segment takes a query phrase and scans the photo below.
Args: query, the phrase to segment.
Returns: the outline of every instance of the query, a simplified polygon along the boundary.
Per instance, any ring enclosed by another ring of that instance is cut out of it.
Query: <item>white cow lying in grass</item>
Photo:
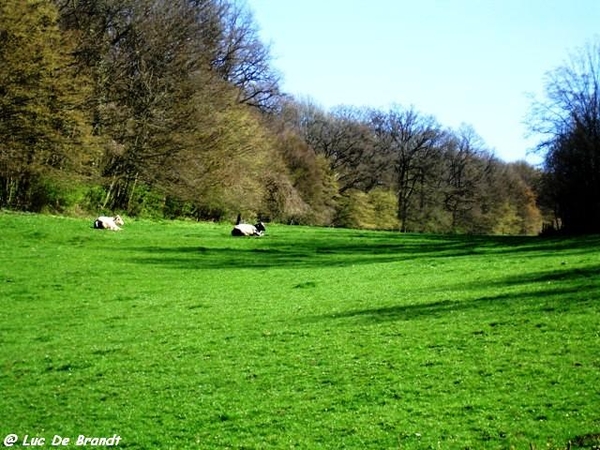
[[[237,219],[236,224],[232,230],[231,235],[234,236],[262,236],[266,230],[264,223],[260,221],[256,225],[241,223],[241,217],[239,214]]]
[[[94,222],[94,228],[99,229],[107,229],[115,231],[121,230],[120,226],[124,225],[123,219],[118,215],[113,217],[103,216],[98,217]]]

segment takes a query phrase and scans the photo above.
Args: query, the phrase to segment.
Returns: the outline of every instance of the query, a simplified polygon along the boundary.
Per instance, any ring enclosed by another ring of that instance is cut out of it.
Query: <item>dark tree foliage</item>
[[[571,234],[600,233],[600,42],[589,45],[572,56],[568,62],[548,74],[545,88],[546,98],[533,104],[530,120],[530,127],[533,132],[541,134],[546,138],[538,145],[538,151],[545,153],[545,197],[556,214],[555,224],[561,231]]]

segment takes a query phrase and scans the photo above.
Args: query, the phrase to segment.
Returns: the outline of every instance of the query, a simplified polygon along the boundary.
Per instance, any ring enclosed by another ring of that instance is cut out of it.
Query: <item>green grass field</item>
[[[44,438],[46,448],[55,435],[71,438],[72,448],[77,437],[121,437],[118,447],[136,449],[534,449],[600,448],[600,237],[560,240],[520,237],[435,236],[272,225],[263,238],[231,238],[228,225],[181,222],[127,221],[121,233],[91,229],[92,220],[0,213],[0,364],[0,439],[15,433],[22,448],[24,436]]]

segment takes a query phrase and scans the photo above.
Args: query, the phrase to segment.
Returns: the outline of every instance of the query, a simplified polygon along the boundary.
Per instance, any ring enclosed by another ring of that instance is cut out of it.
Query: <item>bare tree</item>
[[[444,205],[446,210],[450,212],[452,219],[452,230],[469,230],[471,226],[468,214],[480,201],[480,195],[485,178],[491,169],[490,163],[491,155],[485,148],[485,144],[472,127],[463,125],[456,132],[451,134],[446,145],[445,160],[447,168],[444,186]]]
[[[406,109],[394,107],[386,113],[374,112],[371,121],[376,140],[376,144],[381,154],[386,155],[393,172],[398,200],[398,217],[402,231],[410,231],[411,211],[410,207],[412,197],[418,187],[426,183],[436,155],[440,150],[444,135],[434,117],[422,115],[412,108]]]
[[[294,105],[299,115],[297,123],[300,132],[309,146],[318,154],[326,158],[339,186],[339,192],[342,194],[351,189],[357,189],[368,191],[381,183],[382,178],[382,170],[385,164],[376,152],[369,122],[370,111],[358,108],[346,106],[340,106],[330,111],[326,111],[309,101]]]
[[[261,41],[257,26],[252,14],[242,3],[223,0],[214,0],[212,11],[219,15],[216,22],[213,16],[210,29],[218,34],[210,39],[213,43],[210,65],[222,78],[238,88],[238,101],[265,110],[274,109],[275,101],[280,94],[279,90],[280,76],[272,65],[270,48]]]

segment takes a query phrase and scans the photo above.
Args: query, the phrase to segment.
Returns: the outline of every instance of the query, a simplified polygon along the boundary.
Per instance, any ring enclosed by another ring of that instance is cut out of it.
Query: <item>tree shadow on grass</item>
[[[360,319],[367,322],[406,321],[423,319],[438,318],[451,314],[457,314],[465,312],[500,309],[506,311],[518,306],[520,312],[527,309],[549,312],[565,310],[587,304],[600,302],[600,265],[588,267],[536,273],[515,277],[509,277],[489,284],[489,286],[503,287],[521,285],[522,289],[515,292],[504,292],[496,295],[484,296],[468,300],[454,300],[448,299],[426,303],[399,305],[387,307],[361,309],[313,317],[309,321],[329,319]],[[463,295],[469,296],[468,291],[479,288],[472,284],[455,286],[455,291]]]
[[[505,309],[518,303],[522,308],[525,301],[533,309],[548,311],[553,311],[557,308],[548,304],[549,297],[556,296],[579,296],[582,292],[576,288],[556,288],[533,292],[516,294],[502,294],[461,301],[443,300],[429,303],[401,305],[379,308],[355,310],[316,317],[311,319],[334,319],[359,318],[372,322],[397,321],[407,321],[440,317],[450,314],[456,314],[476,310],[501,308]]]
[[[136,262],[180,269],[260,269],[330,267],[393,262],[421,258],[427,255],[438,258],[471,254],[469,249],[445,245],[425,245],[418,249],[401,247],[396,245],[345,245],[274,246],[266,248],[204,247],[187,247],[165,248],[150,247],[133,249],[135,253],[150,255],[134,258]]]
[[[556,270],[535,272],[512,276],[503,279],[500,283],[504,285],[514,285],[538,283],[573,282],[586,285],[591,283],[595,285],[600,284],[600,264],[583,267],[575,267],[571,268],[565,265]]]
[[[587,251],[595,245],[600,247],[600,238],[596,240],[585,239],[560,241],[526,237],[425,236],[384,233],[359,234],[343,233],[316,237],[310,234],[297,236],[289,235],[289,240],[263,238],[259,239],[234,239],[229,246],[197,246],[189,245],[173,247],[157,246],[121,248],[132,254],[135,262],[179,269],[231,269],[306,268],[396,262],[422,258],[449,258],[476,255],[516,255],[522,253],[574,252]],[[189,241],[195,237],[186,237]]]

